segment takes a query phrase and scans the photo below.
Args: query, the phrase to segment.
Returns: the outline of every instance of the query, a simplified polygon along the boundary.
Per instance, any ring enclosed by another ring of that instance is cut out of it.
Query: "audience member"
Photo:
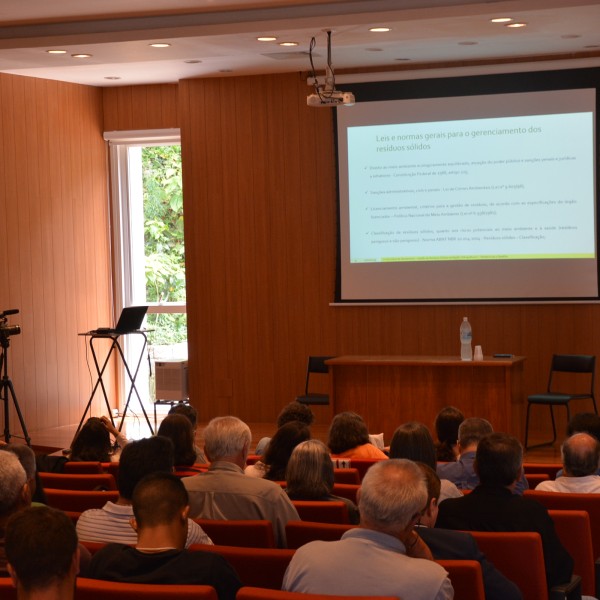
[[[293,421],[284,424],[279,428],[271,439],[265,452],[263,461],[259,461],[253,465],[246,467],[245,471],[246,475],[257,477],[262,477],[274,481],[281,481],[285,480],[285,476],[286,468],[292,452],[299,443],[309,439],[311,435],[310,430],[306,424],[298,421]]]
[[[194,432],[193,427],[189,419],[183,415],[179,414],[172,414],[165,417],[158,428],[157,435],[170,439],[173,444],[174,450],[174,462],[176,466],[183,466],[188,467],[193,465],[196,461],[196,452],[194,446]]]
[[[370,442],[368,429],[366,424],[360,415],[352,412],[343,412],[334,416],[329,429],[327,444],[333,457],[340,458],[360,459],[365,458],[388,459],[387,455]]]
[[[90,461],[109,462],[114,459],[116,459],[111,442],[110,435],[114,436],[116,445],[123,447],[127,444],[127,440],[123,434],[119,432],[108,417],[104,416],[100,418],[96,417],[90,417],[84,424],[75,436],[72,442],[69,455],[69,460],[74,461]]]
[[[437,471],[438,475],[451,481],[461,490],[472,490],[479,484],[479,478],[474,468],[474,464],[477,446],[480,440],[487,435],[493,433],[493,428],[490,422],[481,418],[474,417],[465,419],[459,426],[458,435],[458,445],[459,457],[457,461],[437,465]],[[514,489],[514,493],[522,494],[528,487],[527,481],[522,473]]]
[[[304,422],[303,423],[310,427],[314,420],[314,415],[310,407],[297,401],[293,401],[285,406],[278,415],[276,422],[277,429],[289,422],[296,421]],[[258,443],[255,450],[255,454],[259,455],[263,455],[268,445],[271,438],[267,437],[263,437]]]
[[[9,572],[17,591],[18,600],[71,600],[74,596],[76,576],[79,570],[79,552],[77,536],[72,521],[61,511],[44,506],[27,508],[16,513],[9,519],[6,529],[6,554]]]
[[[7,576],[5,548],[5,532],[7,521],[11,516],[21,510],[30,506],[31,500],[31,493],[28,485],[26,472],[15,454],[10,452],[0,452],[0,576]]]
[[[9,451],[16,455],[24,469],[26,473],[28,484],[32,500],[32,504],[37,505],[42,504],[46,504],[46,497],[37,471],[36,458],[34,451],[28,446],[24,444],[10,444],[0,446],[0,450]]]
[[[425,476],[428,493],[427,505],[419,520],[417,531],[419,535],[428,546],[436,560],[476,560],[481,564],[486,600],[521,600],[522,594],[518,587],[495,568],[480,550],[473,536],[466,532],[462,532],[446,529],[434,529],[438,513],[440,490],[440,480],[436,472],[430,467],[422,463],[417,463],[422,470]]]
[[[187,534],[189,508],[187,491],[178,477],[167,473],[154,473],[141,480],[136,487],[132,499],[134,516],[131,523],[139,535],[135,548],[125,544],[109,544],[95,554],[86,575],[90,578],[133,583],[210,585],[214,587],[220,600],[235,600],[235,595],[241,584],[231,565],[222,557],[215,553],[198,551],[190,552],[184,548]]]
[[[575,493],[600,493],[600,475],[598,475],[598,467],[600,459],[600,444],[595,437],[587,433],[575,433],[564,441],[561,448],[563,467],[563,474],[554,480],[541,482],[536,488],[537,490],[554,492]]]
[[[319,440],[308,440],[299,444],[293,451],[287,466],[286,477],[286,492],[292,500],[342,501],[347,505],[350,523],[359,524],[360,518],[357,506],[351,500],[331,494],[334,484],[334,467],[327,446]]]
[[[427,492],[422,472],[413,461],[397,459],[378,462],[366,472],[359,495],[361,525],[344,533],[341,540],[332,542],[316,541],[307,544],[297,550],[289,565],[284,577],[282,589],[301,593],[350,595],[391,596],[413,600],[439,600],[453,598],[453,590],[446,571],[432,560],[432,554],[415,531],[414,527],[427,502]]]
[[[517,439],[504,433],[493,433],[484,437],[478,444],[474,466],[481,483],[470,493],[460,498],[450,499],[440,504],[437,525],[442,528],[476,531],[535,531],[541,535],[548,587],[569,582],[573,571],[573,560],[561,543],[555,530],[553,522],[546,508],[537,501],[512,493],[522,471],[523,453],[521,445]]]
[[[458,408],[451,406],[447,406],[439,411],[434,421],[434,429],[437,437],[436,448],[436,458],[438,462],[448,462],[455,461],[458,456],[457,442],[458,438],[458,427],[465,418],[463,414]]]
[[[191,518],[234,519],[264,519],[272,522],[277,545],[285,548],[285,524],[290,520],[299,520],[298,513],[279,484],[264,479],[246,476],[244,470],[252,436],[249,428],[241,419],[231,416],[213,418],[204,430],[205,446],[204,451],[211,464],[208,472],[181,479],[190,495]]]
[[[429,430],[424,424],[414,421],[399,426],[394,433],[390,445],[389,453],[391,458],[402,458],[424,463],[434,469],[436,468],[436,454],[433,439]],[[441,494],[438,502],[442,502],[448,498],[460,497],[462,494],[458,488],[450,481],[446,479],[441,479]]]
[[[193,438],[195,439],[197,428],[197,410],[188,403],[180,402],[171,407],[168,414],[179,414],[184,416],[189,419],[190,423],[192,424],[193,434]],[[206,464],[207,462],[205,455],[199,447],[194,442],[194,447],[196,454],[195,462],[201,464]]]
[[[116,542],[132,545],[137,542],[137,534],[129,523],[133,515],[132,500],[134,489],[139,481],[147,475],[157,472],[172,473],[174,464],[174,453],[172,441],[164,437],[155,435],[155,437],[133,441],[125,446],[120,459],[117,484],[120,493],[116,502],[109,501],[100,509],[91,509],[83,512],[77,521],[76,529],[80,540],[98,542]],[[190,521],[186,546],[193,544],[212,544],[211,540],[197,523]]]

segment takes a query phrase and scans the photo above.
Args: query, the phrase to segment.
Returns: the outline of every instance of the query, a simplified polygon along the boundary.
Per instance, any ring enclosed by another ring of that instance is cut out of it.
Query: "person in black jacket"
[[[478,444],[474,465],[480,479],[480,484],[469,494],[461,498],[449,499],[440,504],[438,517],[436,526],[441,528],[476,531],[534,531],[541,535],[548,588],[570,582],[573,571],[573,559],[561,543],[555,530],[553,522],[546,508],[535,500],[513,494],[514,487],[522,473],[523,450],[518,440],[510,435],[502,433],[493,433],[484,437]]]
[[[110,544],[101,549],[94,555],[88,570],[84,575],[90,578],[134,583],[210,585],[214,587],[220,600],[234,600],[241,583],[232,566],[222,557],[216,553],[200,551],[190,552],[184,548],[187,534],[189,507],[187,491],[179,478],[171,474],[162,472],[148,475],[137,484],[132,499],[134,517],[131,524],[138,533],[138,542],[135,548],[124,544]]]
[[[493,565],[480,550],[474,538],[469,533],[443,529],[434,528],[438,513],[438,504],[441,486],[439,477],[433,469],[423,463],[417,463],[424,473],[428,492],[428,499],[426,508],[421,517],[417,527],[417,532],[430,549],[436,560],[476,560],[481,564],[486,600],[522,600],[522,594],[519,588],[499,571]]]

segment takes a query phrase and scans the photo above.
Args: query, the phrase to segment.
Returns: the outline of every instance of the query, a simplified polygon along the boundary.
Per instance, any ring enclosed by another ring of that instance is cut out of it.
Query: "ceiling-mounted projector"
[[[307,105],[313,107],[353,106],[355,102],[354,93],[336,90],[335,85],[335,77],[331,61],[331,31],[327,31],[328,40],[327,45],[328,54],[325,75],[325,83],[320,85],[316,76],[313,62],[312,51],[316,44],[315,37],[312,38],[309,49],[309,55],[312,71],[313,83],[315,92],[307,96]]]
[[[335,90],[330,92],[320,91],[320,93],[314,93],[307,96],[307,105],[314,107],[329,107],[341,105],[348,106],[354,105],[355,101],[353,93],[349,92],[343,92]]]

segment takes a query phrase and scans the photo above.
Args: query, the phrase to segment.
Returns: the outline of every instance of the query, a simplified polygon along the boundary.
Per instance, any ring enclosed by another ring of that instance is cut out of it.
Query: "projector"
[[[325,90],[318,93],[311,94],[307,96],[307,105],[311,107],[324,107],[347,106],[353,106],[355,103],[354,93],[335,90],[325,91]]]

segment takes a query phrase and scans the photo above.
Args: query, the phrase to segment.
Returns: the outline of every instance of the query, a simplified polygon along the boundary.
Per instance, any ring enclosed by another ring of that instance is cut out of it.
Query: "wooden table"
[[[467,417],[476,416],[488,419],[496,431],[508,432],[521,439],[524,426],[524,400],[522,392],[522,369],[525,358],[520,356],[505,358],[484,357],[483,361],[461,361],[459,357],[441,356],[340,356],[327,361],[330,375],[330,400],[333,414],[345,411],[358,412],[367,422],[370,434],[384,433],[385,444],[389,444],[396,427],[405,422],[413,420],[422,422],[433,430],[433,422],[440,409],[448,405],[457,406]]]

